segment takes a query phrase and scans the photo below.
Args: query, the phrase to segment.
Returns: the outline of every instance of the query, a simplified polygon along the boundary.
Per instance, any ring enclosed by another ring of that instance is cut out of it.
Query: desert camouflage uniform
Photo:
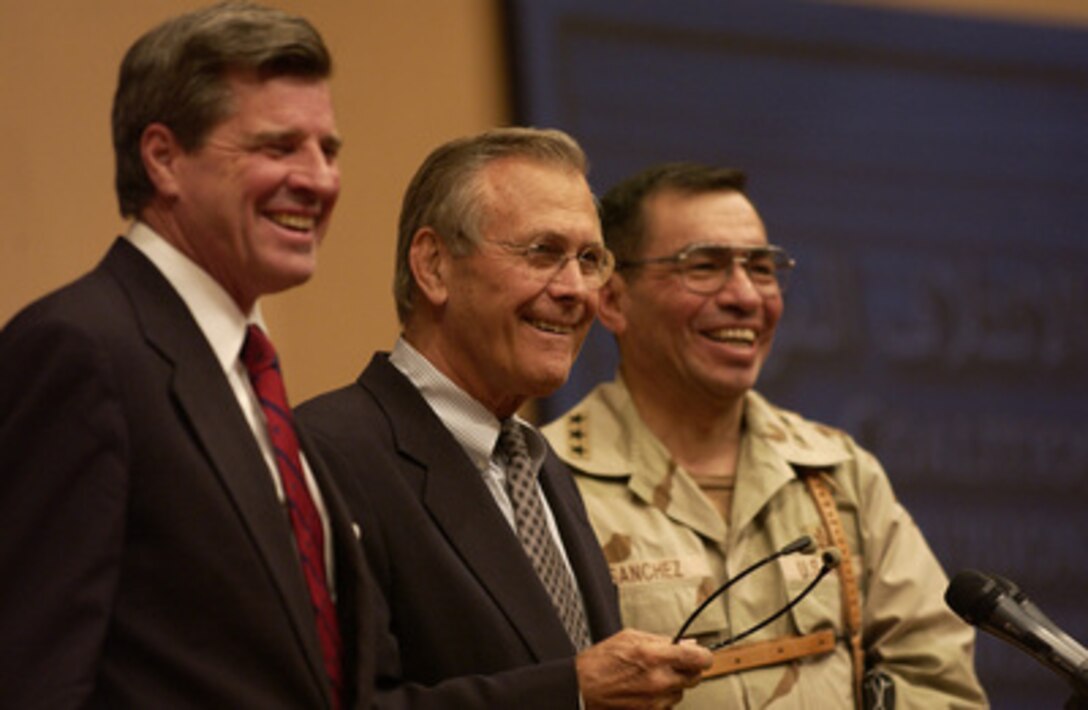
[[[974,630],[948,610],[943,601],[947,578],[914,522],[897,500],[878,461],[846,435],[775,407],[753,391],[747,396],[742,441],[729,527],[688,474],[673,462],[664,448],[640,420],[621,381],[601,385],[563,417],[543,429],[558,454],[573,467],[591,519],[619,589],[624,624],[672,637],[693,609],[726,578],[806,533],[823,548],[831,544],[812,498],[792,466],[826,469],[847,538],[862,596],[864,643],[868,655],[896,684],[897,708],[979,708],[987,705],[972,668]],[[853,708],[850,652],[842,640],[831,653],[708,680],[686,694],[683,708]],[[804,588],[820,567],[817,555],[787,555],[742,581],[704,611],[687,633],[708,642],[743,630],[771,615]],[[838,573],[831,573],[791,612],[743,642],[753,642],[833,628],[841,639],[844,625]]]

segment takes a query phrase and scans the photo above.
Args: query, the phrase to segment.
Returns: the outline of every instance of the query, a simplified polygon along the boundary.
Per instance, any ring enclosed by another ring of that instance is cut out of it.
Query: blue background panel
[[[592,163],[591,181],[598,192],[653,162],[688,159],[740,167],[748,171],[750,194],[767,223],[770,240],[787,248],[799,261],[773,354],[758,387],[775,402],[845,429],[876,453],[950,574],[969,567],[1002,574],[1018,582],[1052,618],[1081,642],[1088,640],[1088,516],[1082,511],[1088,492],[1088,194],[1088,32],[786,1],[526,0],[509,2],[520,122],[566,129],[585,146]],[[995,708],[1058,707],[1069,693],[1059,678],[1014,648],[980,633],[977,665]],[[566,388],[542,404],[544,420],[556,416],[614,369],[615,349],[608,334],[596,328]]]

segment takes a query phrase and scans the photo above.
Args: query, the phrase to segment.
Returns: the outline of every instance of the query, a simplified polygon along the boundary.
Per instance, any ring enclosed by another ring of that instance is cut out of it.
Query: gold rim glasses
[[[621,269],[641,267],[652,264],[664,264],[672,266],[679,274],[684,287],[695,294],[710,295],[720,292],[733,276],[735,265],[743,268],[750,283],[762,296],[776,296],[785,291],[789,275],[796,263],[785,250],[776,246],[746,247],[698,243],[687,246],[673,255],[640,260],[621,260],[615,267]]]

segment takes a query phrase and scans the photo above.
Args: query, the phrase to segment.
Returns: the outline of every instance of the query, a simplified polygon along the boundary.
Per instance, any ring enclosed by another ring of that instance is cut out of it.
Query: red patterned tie
[[[317,630],[327,671],[333,688],[334,707],[341,707],[342,689],[341,638],[335,609],[327,584],[322,523],[305,481],[300,458],[298,442],[275,350],[263,331],[257,325],[249,325],[241,356],[266,418],[267,429],[284,491],[290,522],[297,544],[305,577],[315,613]]]

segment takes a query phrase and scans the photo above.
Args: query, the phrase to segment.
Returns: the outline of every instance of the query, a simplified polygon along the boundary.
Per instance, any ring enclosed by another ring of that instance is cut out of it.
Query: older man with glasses
[[[599,288],[609,279],[615,261],[602,242],[595,204],[585,178],[586,158],[575,142],[562,132],[507,127],[451,142],[436,149],[418,170],[405,195],[399,228],[394,291],[403,331],[391,354],[377,354],[355,384],[320,397],[299,408],[299,420],[312,434],[362,526],[362,541],[381,593],[377,686],[379,707],[550,710],[564,708],[657,708],[672,706],[710,663],[710,653],[694,644],[672,645],[669,638],[632,630],[620,632],[615,590],[570,474],[534,428],[515,413],[531,397],[549,394],[564,382],[596,312]]]
[[[896,500],[880,464],[847,435],[774,406],[753,390],[784,310],[783,292],[794,262],[783,249],[769,244],[762,220],[744,193],[745,176],[735,170],[682,163],[655,166],[619,184],[601,199],[602,228],[606,244],[616,257],[616,271],[600,294],[599,319],[615,335],[621,361],[616,381],[600,385],[544,432],[561,457],[576,470],[577,482],[619,592],[624,625],[655,633],[690,637],[718,651],[703,683],[685,695],[684,708],[984,707],[985,701],[972,669],[973,631],[944,606],[945,575],[910,516]],[[746,580],[719,594],[724,582]]]

